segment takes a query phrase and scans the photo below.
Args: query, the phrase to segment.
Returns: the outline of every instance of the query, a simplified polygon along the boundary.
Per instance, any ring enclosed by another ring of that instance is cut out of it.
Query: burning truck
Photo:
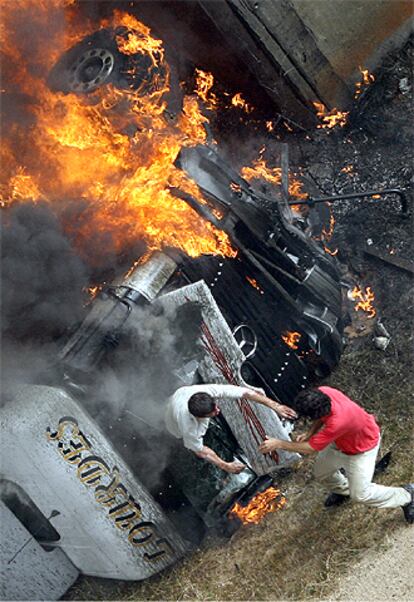
[[[138,238],[146,242],[146,250],[120,278],[94,287],[89,313],[63,342],[50,379],[46,372],[41,383],[17,386],[13,398],[2,406],[2,508],[9,546],[4,550],[6,597],[22,599],[36,595],[59,598],[80,572],[94,576],[130,580],[145,579],[173,563],[202,540],[207,530],[230,531],[249,518],[249,503],[262,499],[264,512],[284,504],[270,476],[299,459],[285,450],[267,457],[258,453],[258,446],[267,433],[286,439],[292,427],[265,407],[222,402],[222,418],[210,422],[206,443],[224,458],[240,458],[247,467],[240,475],[228,475],[171,442],[160,421],[166,400],[130,386],[127,396],[135,401],[121,409],[116,417],[109,411],[115,397],[103,397],[96,412],[96,381],[108,371],[120,380],[125,356],[133,353],[135,364],[157,362],[139,347],[142,324],[157,317],[176,325],[177,341],[169,374],[157,374],[159,380],[172,380],[176,386],[210,382],[250,385],[287,404],[317,375],[327,374],[340,358],[342,339],[342,311],[340,277],[337,263],[309,233],[309,219],[291,209],[286,190],[276,188],[271,198],[257,191],[224,160],[209,134],[200,94],[184,94],[160,40],[153,37],[147,27],[130,14],[118,11],[90,32],[85,23],[65,22],[65,32],[49,55],[36,56],[37,71],[13,39],[5,38],[5,51],[12,65],[20,64],[19,77],[10,76],[10,93],[28,108],[30,124],[23,139],[10,124],[10,141],[3,151],[6,160],[2,186],[4,210],[27,199],[41,199],[52,206],[77,248],[97,262],[93,232],[110,232],[114,252],[121,253]],[[88,208],[76,223],[65,222],[65,206],[75,193],[88,201]],[[59,2],[38,3],[33,18],[44,31]],[[11,6],[5,23],[16,33],[20,15]]]

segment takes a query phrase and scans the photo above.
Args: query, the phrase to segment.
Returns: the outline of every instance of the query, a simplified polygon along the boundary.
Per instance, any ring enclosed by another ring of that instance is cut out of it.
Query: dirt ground
[[[340,579],[337,591],[331,595],[330,600],[376,601],[381,600],[414,600],[414,566],[412,560],[414,556],[414,541],[412,530],[409,526],[402,526],[393,533],[384,543],[379,550],[373,550],[367,553],[363,560],[352,568],[351,572]]]
[[[142,583],[119,583],[87,578],[81,578],[68,593],[66,599],[147,600],[413,600],[413,527],[405,524],[401,509],[377,510],[347,503],[338,508],[325,509],[323,503],[326,493],[313,482],[311,474],[312,459],[307,458],[290,474],[275,481],[288,499],[285,508],[266,517],[260,524],[241,528],[228,541],[212,537],[201,548],[169,570]],[[365,245],[379,249],[382,253],[410,260],[414,257],[412,220],[401,217],[397,198],[391,196],[383,201],[365,200],[332,206],[337,225],[330,246],[339,248],[338,258],[343,267],[344,277],[374,290],[376,314],[374,318],[359,317],[350,304],[352,323],[340,365],[325,382],[344,391],[377,416],[382,428],[382,454],[392,451],[391,464],[376,480],[384,484],[403,484],[414,480],[412,464],[414,391],[412,375],[413,325],[413,274],[365,254]],[[374,83],[355,107],[348,126],[339,132],[319,130],[313,133],[294,134],[289,138],[292,163],[324,193],[338,193],[375,188],[396,187],[411,190],[414,182],[412,125],[414,114],[411,94],[413,47],[409,44],[400,52],[386,60]],[[378,349],[374,343],[375,328],[379,318],[390,335],[390,342],[385,350]]]

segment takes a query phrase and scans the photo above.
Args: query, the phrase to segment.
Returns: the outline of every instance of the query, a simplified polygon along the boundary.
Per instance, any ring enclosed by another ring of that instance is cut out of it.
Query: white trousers
[[[411,494],[402,487],[389,487],[372,483],[376,458],[380,443],[376,447],[368,451],[354,455],[347,455],[336,448],[335,444],[331,444],[317,455],[313,469],[315,478],[332,492],[344,495],[349,495],[354,501],[378,508],[394,508],[405,505],[411,501]],[[338,469],[345,468],[346,476]]]

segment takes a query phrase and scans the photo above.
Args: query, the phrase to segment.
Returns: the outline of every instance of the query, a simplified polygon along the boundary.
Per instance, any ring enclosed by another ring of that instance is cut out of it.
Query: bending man
[[[165,415],[165,423],[168,431],[177,438],[183,439],[184,446],[194,452],[198,457],[214,464],[223,470],[230,473],[239,473],[246,467],[239,461],[225,462],[210,448],[204,445],[203,438],[207,430],[211,417],[217,416],[220,412],[218,401],[222,398],[234,400],[243,399],[251,401],[267,406],[284,418],[291,419],[296,417],[296,412],[287,406],[282,405],[251,389],[232,385],[222,385],[205,384],[201,385],[186,386],[179,388],[169,400]]]
[[[391,508],[402,507],[407,522],[414,523],[414,484],[409,484],[403,487],[389,487],[372,483],[376,458],[380,443],[380,430],[373,415],[368,414],[365,410],[337,389],[323,386],[316,389],[303,391],[296,397],[294,405],[300,415],[314,420],[308,433],[299,436],[295,442],[267,438],[259,447],[263,454],[278,449],[283,449],[304,454],[319,452],[314,465],[314,477],[332,492],[324,505],[337,505],[349,497],[354,501],[378,508]],[[346,476],[341,472],[341,468],[346,470]]]

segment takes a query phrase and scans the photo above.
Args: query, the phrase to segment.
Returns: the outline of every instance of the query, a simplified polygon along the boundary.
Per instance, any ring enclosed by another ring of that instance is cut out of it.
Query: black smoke
[[[89,281],[89,270],[81,259],[76,254],[63,232],[57,219],[45,203],[28,203],[9,208],[2,222],[2,243],[1,247],[2,269],[2,288],[1,292],[2,312],[2,333],[4,338],[22,342],[29,339],[39,343],[49,342],[61,336],[83,316],[84,291]]]
[[[15,205],[2,211],[1,238],[1,331],[2,377],[3,391],[7,392],[11,384],[37,382],[39,376],[52,362],[61,341],[84,316],[85,291],[89,278],[89,269],[73,249],[56,218],[47,204],[30,202]]]

